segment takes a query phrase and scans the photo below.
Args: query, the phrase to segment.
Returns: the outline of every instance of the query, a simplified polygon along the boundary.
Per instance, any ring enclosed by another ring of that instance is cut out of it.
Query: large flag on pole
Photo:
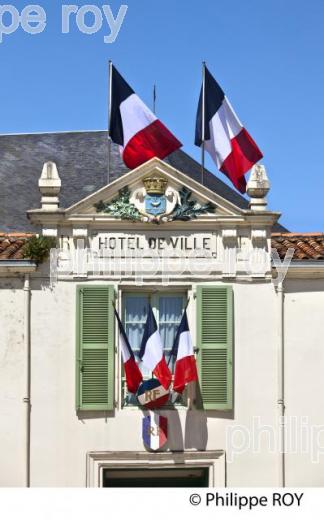
[[[198,375],[194,353],[193,345],[188,324],[187,312],[185,310],[176,334],[171,354],[176,360],[174,374],[174,379],[173,388],[175,392],[182,393],[186,385],[191,382],[198,381]]]
[[[263,155],[254,141],[242,124],[233,109],[229,101],[221,88],[205,65],[204,74],[203,85],[200,96],[197,114],[195,144],[200,147],[204,146],[216,164],[217,168],[227,176],[241,193],[245,193],[246,189],[246,181],[244,175],[257,162],[263,157]]]
[[[162,159],[182,146],[182,145],[176,138],[144,103],[135,93],[119,73],[114,66],[111,66],[111,93],[110,120],[109,131],[110,137],[114,143],[119,144],[123,160],[128,168],[133,169],[139,166],[155,156]]]
[[[162,341],[158,330],[156,321],[151,307],[150,305],[141,345],[139,357],[147,368],[154,374],[164,388],[168,389],[171,383],[172,375],[170,370],[165,360],[163,349]]]
[[[117,319],[119,327],[119,343],[121,351],[123,361],[127,387],[129,392],[135,394],[137,391],[141,383],[143,378],[139,368],[136,362],[134,354],[130,345],[125,331],[122,322],[115,308],[115,315]]]

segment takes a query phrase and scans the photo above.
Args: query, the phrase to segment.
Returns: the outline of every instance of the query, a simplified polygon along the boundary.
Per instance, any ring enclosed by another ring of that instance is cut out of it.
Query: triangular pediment
[[[195,219],[201,217],[209,219],[227,217],[243,216],[244,211],[204,186],[168,164],[155,158],[126,174],[65,210],[65,218],[73,220],[76,216],[82,219],[82,214],[85,218],[90,216],[110,219],[115,218],[120,219],[116,205],[124,211],[129,206],[129,211],[139,211],[144,220],[146,215],[157,214],[163,217],[163,209],[166,216],[174,215],[174,211],[183,212],[185,204],[193,209]],[[110,211],[113,205],[114,211]],[[162,209],[158,209],[159,204]]]

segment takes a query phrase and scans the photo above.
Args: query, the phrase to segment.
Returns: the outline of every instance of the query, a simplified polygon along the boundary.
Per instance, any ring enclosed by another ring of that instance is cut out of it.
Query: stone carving
[[[110,203],[104,203],[101,201],[95,205],[97,212],[107,213],[114,217],[135,222],[141,220],[141,216],[134,204],[130,203],[130,192],[127,186],[119,191],[119,196]]]
[[[101,201],[95,205],[97,212],[101,212],[109,214],[114,217],[135,222],[138,221],[155,223],[157,224],[179,220],[184,221],[189,221],[203,214],[212,213],[215,211],[215,206],[210,203],[200,204],[195,200],[191,200],[192,192],[184,186],[179,192],[170,186],[167,186],[167,181],[160,177],[150,177],[143,180],[143,187],[136,189],[131,193],[128,187],[120,190],[119,197],[111,202],[106,204]]]
[[[267,207],[266,195],[267,195],[270,189],[270,183],[264,166],[260,164],[257,164],[253,166],[251,173],[250,178],[247,184],[247,193],[251,199],[249,205],[250,209],[256,211],[265,211]]]

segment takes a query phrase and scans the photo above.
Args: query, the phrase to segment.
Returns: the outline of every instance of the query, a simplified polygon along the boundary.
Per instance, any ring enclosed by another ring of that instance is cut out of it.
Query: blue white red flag
[[[194,353],[193,345],[188,324],[187,312],[185,310],[178,328],[171,353],[176,359],[174,374],[173,390],[178,393],[182,393],[186,385],[191,382],[198,381],[198,375]]]
[[[114,143],[119,144],[123,160],[128,168],[133,169],[139,166],[155,156],[162,159],[183,145],[176,138],[134,92],[133,90],[114,67],[112,67],[112,96],[111,113],[109,133],[111,138]]]
[[[119,343],[121,351],[123,361],[127,387],[130,393],[136,393],[143,379],[142,375],[138,366],[136,362],[135,357],[130,345],[125,331],[122,322],[115,308],[115,315],[117,319],[119,328]]]
[[[162,342],[151,306],[150,305],[141,345],[139,356],[145,365],[156,377],[164,388],[168,389],[171,383],[172,375],[170,370],[165,360]]]
[[[223,91],[219,85],[205,66],[205,81],[200,96],[197,116],[195,144],[200,147],[205,143],[205,148],[208,152],[216,164],[217,168],[227,176],[241,193],[245,193],[246,189],[246,181],[244,175],[258,161],[263,157],[262,153],[248,132],[243,126]],[[205,123],[203,129],[203,120]]]
[[[168,439],[168,425],[167,418],[151,411],[150,415],[143,418],[143,431],[142,433],[143,437],[143,441],[146,447],[154,451],[156,451],[163,447],[166,443]]]

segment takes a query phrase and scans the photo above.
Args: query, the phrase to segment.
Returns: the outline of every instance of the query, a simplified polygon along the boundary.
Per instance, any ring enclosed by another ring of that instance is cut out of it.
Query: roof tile
[[[8,234],[0,233],[0,261],[15,260],[20,260],[24,259],[22,252],[27,239],[34,235],[33,234],[25,233],[18,233]]]
[[[293,260],[324,260],[324,233],[272,233],[272,248],[277,249],[280,258],[284,258],[289,248],[295,249],[294,250]]]

